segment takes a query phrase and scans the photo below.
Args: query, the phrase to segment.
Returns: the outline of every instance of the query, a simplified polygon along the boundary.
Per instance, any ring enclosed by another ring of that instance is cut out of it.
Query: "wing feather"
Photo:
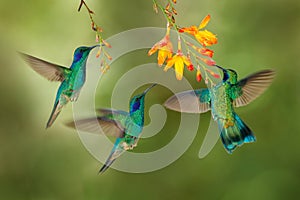
[[[68,68],[67,68],[54,64],[26,54],[22,53],[20,53],[21,57],[27,62],[32,69],[41,75],[46,78],[50,81],[58,81],[62,82],[65,78],[65,75],[72,71]]]
[[[168,109],[174,110],[179,112],[192,113],[202,113],[206,112],[210,110],[210,97],[209,90],[207,89],[200,89],[198,90],[191,90],[178,93],[172,96],[169,99],[168,98],[164,104]]]
[[[67,126],[71,128],[90,133],[93,133],[104,134],[108,136],[111,136],[119,138],[124,136],[124,129],[116,121],[108,119],[104,117],[99,117],[95,118],[88,118],[75,121],[77,122],[72,122],[74,121],[64,124]],[[99,129],[101,126],[102,131]]]
[[[235,97],[235,99],[233,96],[233,105],[237,107],[244,106],[248,104],[254,100],[259,96],[269,87],[273,80],[275,76],[275,71],[273,70],[265,70],[258,72],[240,80],[236,85],[237,86],[232,88],[240,88],[242,89],[241,93],[240,91],[234,91],[233,93]]]

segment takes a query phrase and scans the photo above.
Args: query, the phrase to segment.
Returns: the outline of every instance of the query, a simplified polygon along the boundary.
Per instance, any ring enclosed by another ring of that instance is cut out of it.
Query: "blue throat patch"
[[[224,82],[229,79],[229,76],[227,72],[223,73],[224,75],[223,76],[223,80]]]
[[[134,103],[132,110],[132,112],[134,112],[140,108],[140,101],[138,101]]]
[[[79,53],[76,53],[74,57],[74,61],[77,62],[82,58],[83,54],[81,52],[77,52]]]

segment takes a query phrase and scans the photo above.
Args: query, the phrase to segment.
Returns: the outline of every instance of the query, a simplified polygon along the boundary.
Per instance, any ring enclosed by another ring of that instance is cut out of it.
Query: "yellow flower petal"
[[[207,26],[207,25],[209,22],[211,17],[209,16],[211,15],[207,15],[201,22],[198,28],[198,29],[202,29]]]
[[[162,66],[162,65],[165,61],[168,56],[170,58],[172,55],[173,54],[169,51],[164,49],[160,49],[158,53],[158,65],[161,66]]]
[[[164,69],[164,71],[166,71],[172,67],[174,65],[176,57],[178,56],[176,55],[174,56],[168,60],[168,61]]]
[[[172,56],[174,54],[171,52],[169,52],[167,56],[169,60]]]
[[[199,31],[195,36],[195,37],[202,46],[210,46],[217,43],[217,39],[215,35],[209,31],[205,30],[203,31]]]
[[[158,47],[157,42],[148,52],[148,56],[150,56],[155,53],[158,49]]]
[[[191,65],[191,63],[190,59],[186,56],[182,56],[182,59],[185,65],[187,66]]]
[[[181,58],[176,60],[175,65],[175,71],[177,80],[182,80],[184,67],[184,63],[182,57]]]
[[[148,56],[150,56],[156,52],[157,50],[158,52],[158,58],[157,56],[158,64],[159,66],[163,65],[167,57],[170,58],[172,57],[173,52],[173,48],[172,44],[170,40],[169,33],[170,35],[170,28],[167,28],[167,32],[165,36],[159,41],[155,44],[153,46],[148,52]]]
[[[189,26],[191,27],[183,28],[179,29],[180,34],[181,33],[185,33],[183,32],[188,33],[192,35],[196,34],[198,32],[198,28],[195,26]]]

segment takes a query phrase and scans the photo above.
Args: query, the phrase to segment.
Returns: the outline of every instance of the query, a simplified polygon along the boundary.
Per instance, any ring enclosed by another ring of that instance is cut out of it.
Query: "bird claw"
[[[137,146],[136,142],[135,144],[128,145],[127,143],[124,143],[123,145],[123,149],[127,151],[127,150],[131,150]]]

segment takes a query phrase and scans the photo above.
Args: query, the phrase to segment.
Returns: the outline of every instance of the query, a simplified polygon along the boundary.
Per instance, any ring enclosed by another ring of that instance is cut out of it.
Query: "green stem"
[[[179,29],[176,23],[175,23],[166,15],[165,10],[163,6],[161,4],[157,3],[157,0],[152,0],[154,4],[156,4],[161,11],[167,21],[174,27],[175,27],[175,28],[178,32]]]

